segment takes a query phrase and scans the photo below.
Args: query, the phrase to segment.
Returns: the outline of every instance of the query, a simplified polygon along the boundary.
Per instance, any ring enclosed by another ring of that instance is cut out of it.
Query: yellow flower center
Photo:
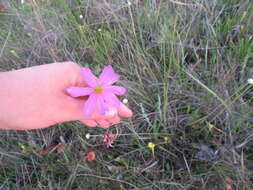
[[[96,92],[94,93],[101,94],[103,92],[103,88],[100,86],[96,86],[94,90]]]

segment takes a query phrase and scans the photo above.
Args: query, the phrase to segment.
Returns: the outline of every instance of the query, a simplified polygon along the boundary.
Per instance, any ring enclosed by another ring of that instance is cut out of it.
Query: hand
[[[85,86],[80,73],[81,68],[76,64],[72,62],[63,62],[61,63],[57,63],[42,65],[9,72],[0,73],[0,128],[5,129],[14,129],[18,130],[31,129],[45,128],[60,122],[78,120],[88,126],[93,127],[98,125],[104,128],[108,128],[112,124],[120,123],[120,117],[132,117],[132,111],[123,104],[122,103],[118,109],[110,107],[107,113],[103,116],[99,115],[96,110],[90,117],[84,117],[83,110],[85,99],[81,98],[71,98],[66,91],[67,87],[72,86]]]

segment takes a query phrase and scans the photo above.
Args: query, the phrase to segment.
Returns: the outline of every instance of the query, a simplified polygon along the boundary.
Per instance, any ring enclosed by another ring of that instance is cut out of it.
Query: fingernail
[[[107,111],[105,115],[109,117],[112,117],[116,115],[114,114],[116,114],[114,110],[109,110],[111,111]]]

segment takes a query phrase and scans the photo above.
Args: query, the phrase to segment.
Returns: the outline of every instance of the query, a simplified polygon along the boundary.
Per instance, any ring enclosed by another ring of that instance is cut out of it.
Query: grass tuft
[[[252,64],[253,58],[253,4],[251,0],[191,1],[157,0],[143,1],[139,0],[131,1],[131,5],[124,1],[55,0],[49,1],[25,0],[23,4],[19,1],[4,1],[0,3],[0,71],[4,71],[66,60],[74,61],[83,66],[89,66],[98,74],[104,65],[112,65],[122,76],[121,84],[128,88],[127,98],[130,106],[134,111],[134,117],[108,129],[117,136],[113,148],[105,148],[102,139],[103,129],[83,127],[79,122],[64,123],[44,130],[28,131],[0,131],[0,189],[128,189],[186,189],[190,190],[209,189],[243,190],[253,189],[252,112],[253,101],[252,86],[247,84],[247,79],[253,76]],[[85,161],[85,155],[92,150],[96,150],[96,159],[90,163]],[[87,132],[91,135],[90,140],[85,137]],[[153,150],[147,146],[153,142]],[[65,144],[59,150],[59,143]],[[48,150],[45,154],[40,152]]]

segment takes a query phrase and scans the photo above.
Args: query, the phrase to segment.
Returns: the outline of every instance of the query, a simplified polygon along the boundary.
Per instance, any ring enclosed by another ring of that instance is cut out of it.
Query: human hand
[[[109,107],[109,109],[103,117],[95,110],[91,116],[84,116],[83,114],[84,98],[74,98],[70,97],[66,90],[69,86],[86,86],[80,74],[81,68],[76,64],[72,62],[62,62],[32,67],[10,72],[0,73],[0,128],[5,129],[15,129],[19,130],[45,128],[60,122],[78,120],[88,126],[93,127],[98,125],[104,128],[108,128],[112,124],[120,123],[120,117],[132,117],[132,111],[123,104],[120,104],[119,108]]]

